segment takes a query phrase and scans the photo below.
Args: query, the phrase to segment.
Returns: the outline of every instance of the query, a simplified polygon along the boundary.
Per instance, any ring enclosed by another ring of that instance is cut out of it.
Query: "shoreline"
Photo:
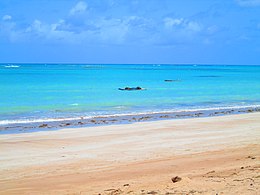
[[[185,111],[166,111],[149,113],[123,114],[119,114],[104,116],[84,117],[84,116],[73,119],[57,119],[53,121],[29,122],[8,124],[4,125],[0,125],[0,135],[5,134],[28,133],[42,131],[52,131],[59,130],[65,128],[78,128],[85,127],[102,126],[119,124],[129,124],[138,122],[151,121],[169,120],[176,119],[180,119],[217,116],[232,115],[256,112],[260,112],[260,106],[246,106],[244,107],[238,107],[240,108],[232,107],[217,108],[207,109],[193,109]]]
[[[45,131],[22,134],[8,134],[0,136],[0,194],[109,194],[191,194],[195,193],[210,194],[257,194],[260,187],[259,167],[260,157],[260,112],[246,114],[218,116],[203,118],[202,117],[177,120],[163,120],[117,125],[88,127],[65,129],[58,131]],[[176,176],[181,177],[180,181],[174,183],[170,180]]]

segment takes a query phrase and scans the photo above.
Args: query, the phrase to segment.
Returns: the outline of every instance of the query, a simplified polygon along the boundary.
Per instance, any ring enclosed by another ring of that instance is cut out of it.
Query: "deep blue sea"
[[[103,65],[79,64],[0,64],[0,124],[5,125],[19,122],[24,123],[35,121],[53,121],[57,120],[85,118],[96,116],[106,116],[130,114],[149,113],[207,109],[217,109],[229,107],[235,108],[260,105],[260,66],[213,65],[160,65],[156,64],[120,65],[107,64]],[[117,89],[119,88],[132,87],[137,87],[137,85],[147,90],[133,91],[123,91]],[[173,80],[171,83],[164,80]]]

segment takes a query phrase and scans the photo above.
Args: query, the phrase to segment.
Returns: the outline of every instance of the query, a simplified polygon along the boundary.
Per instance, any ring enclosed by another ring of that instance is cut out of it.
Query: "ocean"
[[[34,122],[40,122],[74,120],[98,117],[104,117],[172,112],[178,112],[200,110],[214,110],[230,108],[236,108],[259,107],[260,103],[260,66],[224,65],[175,65],[167,64],[163,65],[157,64],[68,64],[0,64],[0,126],[7,126],[11,124],[30,124]],[[119,90],[119,88],[132,87],[136,87],[139,86],[146,90]]]

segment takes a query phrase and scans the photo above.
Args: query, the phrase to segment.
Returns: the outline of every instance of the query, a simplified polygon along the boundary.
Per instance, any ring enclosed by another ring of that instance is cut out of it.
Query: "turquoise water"
[[[61,64],[0,64],[0,124],[6,124],[18,122],[46,121],[51,120],[61,120],[71,118],[127,114],[149,113],[171,111],[179,111],[195,109],[209,109],[214,108],[260,106],[260,66],[196,65],[115,65]],[[134,87],[140,86],[147,89],[140,91],[121,91],[117,89],[127,87],[125,86]],[[165,79],[180,80],[176,82],[164,82]]]

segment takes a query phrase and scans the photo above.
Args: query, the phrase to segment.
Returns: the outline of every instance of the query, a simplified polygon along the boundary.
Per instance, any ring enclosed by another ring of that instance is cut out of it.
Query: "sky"
[[[221,64],[260,65],[260,0],[0,0],[0,63],[83,63],[152,64]]]

